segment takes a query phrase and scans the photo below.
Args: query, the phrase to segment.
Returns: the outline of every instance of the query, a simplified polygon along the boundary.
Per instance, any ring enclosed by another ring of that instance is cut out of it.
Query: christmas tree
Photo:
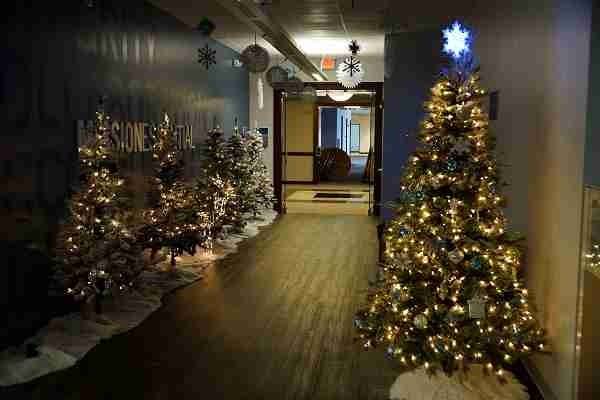
[[[263,140],[258,130],[252,130],[246,137],[246,146],[250,168],[252,176],[251,180],[252,190],[252,203],[248,210],[256,217],[259,212],[263,209],[269,209],[273,207],[275,201],[273,188],[268,170],[263,160]]]
[[[240,135],[236,130],[232,136],[227,140],[226,147],[226,153],[227,171],[236,196],[231,196],[226,206],[227,222],[231,227],[233,231],[239,232],[243,230],[245,223],[245,215],[252,210],[255,203],[252,166],[248,151],[246,138]]]
[[[194,195],[198,210],[206,222],[206,236],[208,239],[203,245],[204,247],[211,248],[215,240],[224,237],[224,229],[229,220],[226,214],[230,204],[234,203],[235,194],[228,171],[229,165],[226,143],[222,133],[218,130],[210,130],[208,134],[203,151],[204,155],[202,162],[201,174],[197,180]]]
[[[116,171],[116,164],[111,147],[109,125],[109,118],[104,112],[101,104],[96,114],[96,119],[91,140],[79,148],[81,181],[79,187],[70,200],[68,205],[69,215],[59,230],[55,252],[57,263],[54,284],[77,299],[86,299],[96,295],[103,295],[115,289],[123,289],[130,286],[143,267],[141,255],[142,249],[136,242],[130,205],[130,199],[125,190],[124,181]]]
[[[450,69],[444,71],[431,90],[430,100],[425,104],[426,115],[418,135],[419,147],[409,158],[401,180],[401,196],[395,207],[395,218],[387,225],[385,259],[367,296],[367,303],[358,313],[355,321],[363,347],[384,346],[390,356],[409,368],[423,367],[431,373],[442,371],[449,375],[472,364],[479,364],[501,377],[505,374],[504,368],[544,346],[543,332],[534,318],[520,271],[521,250],[516,237],[507,231],[507,222],[502,209],[504,202],[499,190],[501,184],[498,163],[494,154],[495,140],[488,130],[488,118],[481,108],[486,92],[481,88],[479,74],[467,55],[461,51]]]
[[[144,218],[146,222],[141,231],[140,239],[146,246],[152,250],[153,255],[161,249],[166,248],[169,252],[171,266],[174,267],[176,263],[176,257],[184,253],[194,254],[198,243],[202,243],[202,236],[203,228],[200,224],[201,216],[197,210],[193,197],[193,193],[183,184],[183,169],[184,165],[181,155],[176,146],[176,140],[167,114],[165,112],[163,120],[156,131],[156,140],[153,146],[153,158],[156,164],[155,172],[150,199],[151,208],[145,212]]]

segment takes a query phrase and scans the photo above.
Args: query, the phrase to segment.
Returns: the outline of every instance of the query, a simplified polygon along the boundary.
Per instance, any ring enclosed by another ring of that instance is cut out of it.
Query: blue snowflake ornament
[[[456,60],[457,60],[471,52],[471,34],[470,30],[462,25],[456,20],[452,25],[443,30],[444,44],[444,52]]]

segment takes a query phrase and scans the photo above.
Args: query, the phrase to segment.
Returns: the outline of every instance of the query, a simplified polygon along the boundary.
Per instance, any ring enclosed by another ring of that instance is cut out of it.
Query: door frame
[[[375,126],[373,147],[374,165],[374,199],[373,214],[379,217],[381,210],[382,159],[383,131],[383,82],[362,82],[353,90],[366,90],[374,93],[375,112],[374,119]],[[274,89],[274,115],[273,119],[274,137],[273,143],[274,189],[277,202],[275,208],[279,213],[284,213],[282,169],[282,122],[282,108],[281,104],[285,96],[285,89]],[[338,102],[325,100],[315,102],[314,112],[315,123],[318,118],[318,107],[323,106],[336,106],[341,107],[354,105],[371,107],[374,103],[365,101],[352,101]],[[346,90],[339,82],[306,82],[304,86],[310,86],[317,90]],[[314,126],[314,134],[316,139],[318,134],[318,122]]]

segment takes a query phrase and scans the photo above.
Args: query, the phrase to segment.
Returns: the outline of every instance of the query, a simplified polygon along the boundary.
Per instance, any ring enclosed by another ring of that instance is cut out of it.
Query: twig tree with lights
[[[176,264],[176,257],[185,253],[194,254],[198,243],[202,242],[203,228],[201,224],[201,217],[193,198],[193,193],[183,184],[183,169],[184,165],[180,152],[177,148],[174,133],[168,116],[165,112],[162,122],[156,130],[156,140],[152,148],[154,161],[156,165],[150,197],[151,206],[144,214],[145,223],[140,232],[140,240],[148,248],[152,249],[152,259],[161,248],[168,249],[171,267],[174,268]]]
[[[401,180],[401,196],[395,207],[395,218],[387,225],[385,260],[368,294],[365,306],[360,309],[355,320],[361,343],[367,348],[383,345],[389,355],[410,369],[418,369],[428,376],[442,371],[447,376],[463,373],[467,367],[474,365],[503,379],[507,377],[506,367],[544,347],[543,333],[533,315],[519,268],[521,254],[517,239],[507,231],[507,222],[502,209],[504,201],[499,191],[501,184],[499,167],[494,154],[495,140],[488,130],[488,117],[482,110],[482,101],[486,93],[480,86],[478,69],[474,68],[468,45],[469,32],[456,23],[443,32],[447,40],[445,49],[453,58],[452,66],[443,72],[431,90],[430,100],[425,103],[426,114],[418,135],[419,147],[409,158]]]
[[[130,207],[130,198],[126,193],[123,178],[116,172],[117,168],[110,142],[109,117],[105,114],[101,103],[96,115],[93,135],[89,143],[82,144],[79,149],[81,183],[68,204],[69,215],[59,230],[55,252],[57,264],[55,274],[54,284],[79,300],[100,297],[113,290],[124,289],[130,285],[143,268],[142,251],[135,238],[133,217]]]
[[[207,239],[201,246],[210,249],[214,244],[215,240],[223,238],[225,226],[229,221],[226,214],[230,204],[234,203],[235,191],[231,181],[229,170],[230,163],[228,157],[226,142],[221,131],[215,129],[208,132],[203,151],[204,155],[201,169],[201,173],[196,182],[194,193],[197,208],[206,222],[205,234]]]

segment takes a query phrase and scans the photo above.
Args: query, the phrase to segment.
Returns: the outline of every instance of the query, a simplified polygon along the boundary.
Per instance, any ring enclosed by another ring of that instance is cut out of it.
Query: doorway
[[[292,94],[280,89],[275,91],[274,144],[274,180],[278,211],[286,213],[379,215],[379,192],[381,172],[382,83],[364,83],[352,91],[346,90],[336,83],[314,83],[305,84],[305,92]]]

